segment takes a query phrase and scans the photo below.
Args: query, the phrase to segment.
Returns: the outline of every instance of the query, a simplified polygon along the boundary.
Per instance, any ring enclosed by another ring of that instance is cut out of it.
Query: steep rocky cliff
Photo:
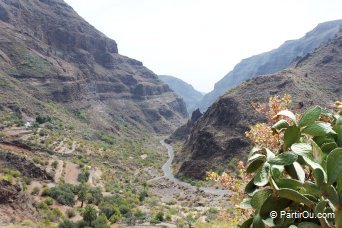
[[[146,130],[153,132],[168,132],[176,126],[182,124],[187,114],[186,108],[182,99],[178,96],[151,71],[143,66],[139,61],[120,55],[115,41],[110,39],[86,22],[69,6],[62,0],[31,0],[27,1],[11,0],[2,0],[0,5],[0,105],[2,110],[7,109],[19,109],[24,116],[34,117],[35,113],[53,113],[59,115],[74,113],[86,116],[87,122],[94,129],[107,130],[120,134],[124,127],[127,132],[131,129]],[[64,108],[51,110],[51,104],[55,107],[60,105]]]
[[[300,102],[304,102],[304,109],[313,104],[317,104],[326,107],[331,105],[334,101],[342,99],[342,30],[333,39],[316,50],[298,61],[291,67],[274,74],[253,78],[248,80],[224,95],[210,107],[192,129],[189,139],[185,143],[181,153],[177,154],[176,161],[180,167],[178,174],[190,176],[197,178],[203,178],[206,170],[213,169],[217,170],[220,167],[226,167],[230,159],[234,157],[243,159],[249,149],[250,145],[249,141],[244,137],[244,132],[248,130],[248,126],[264,119],[254,111],[251,106],[251,101],[266,102],[270,96],[281,95],[288,93],[293,96],[294,104]]]
[[[325,42],[334,37],[334,35],[338,32],[339,28],[342,24],[342,20],[336,20],[322,23],[309,32],[303,37],[299,39],[286,41],[286,42],[276,49],[257,55],[245,59],[235,66],[233,70],[231,71],[219,81],[215,85],[214,90],[204,96],[202,100],[197,105],[201,111],[205,111],[210,106],[222,95],[230,89],[235,87],[246,80],[250,78],[266,74],[274,73],[287,67],[293,62],[301,58],[315,50],[321,43]]]

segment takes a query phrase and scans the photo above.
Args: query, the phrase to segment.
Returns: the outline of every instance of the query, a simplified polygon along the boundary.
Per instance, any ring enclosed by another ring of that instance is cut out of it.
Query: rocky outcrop
[[[182,124],[187,116],[187,112],[184,102],[165,84],[151,71],[143,66],[141,62],[119,54],[116,42],[107,37],[85,21],[69,6],[62,0],[34,0],[28,1],[6,0],[0,2],[0,78],[5,86],[0,87],[1,102],[15,102],[29,115],[33,115],[37,112],[50,112],[44,107],[47,101],[59,103],[72,113],[81,109],[88,113],[90,126],[98,130],[107,130],[108,126],[112,126],[116,129],[122,129],[123,122],[138,131],[145,131],[163,133],[172,131],[175,127]]]
[[[14,185],[10,182],[6,180],[0,180],[0,204],[4,204],[11,203],[17,199],[20,194],[21,189],[19,185],[17,184]]]
[[[177,154],[175,160],[179,168],[178,175],[185,175],[200,179],[204,179],[205,173],[211,169],[216,170],[221,170],[226,168],[230,159],[235,158],[244,160],[248,153],[250,147],[250,143],[244,135],[245,131],[249,130],[249,125],[264,121],[264,118],[257,113],[251,106],[251,102],[267,102],[270,96],[288,94],[292,95],[294,105],[300,102],[304,103],[304,109],[314,104],[320,105],[324,107],[330,106],[334,101],[342,99],[341,87],[342,83],[342,31],[333,39],[316,50],[311,54],[298,61],[293,67],[284,70],[275,74],[252,78],[224,95],[210,107],[193,127],[189,138],[183,146],[181,153]]]
[[[199,109],[195,109],[197,110],[193,111],[191,117],[186,124],[183,125],[175,130],[168,139],[164,140],[168,143],[172,143],[174,141],[179,141],[177,140],[186,141],[191,132],[192,127],[194,126],[197,121],[201,118],[203,114],[201,113]]]
[[[218,98],[229,90],[237,86],[243,82],[253,77],[274,73],[285,68],[290,66],[290,64],[306,56],[307,54],[312,52],[323,43],[333,38],[339,30],[339,28],[342,24],[342,20],[338,20],[334,21],[331,21],[319,24],[319,25],[300,39],[287,41],[276,49],[244,59],[234,67],[235,68],[231,71],[219,81],[215,85],[214,90],[204,96],[202,100],[197,105],[201,111],[204,111],[215,102]]]
[[[19,171],[22,175],[32,178],[36,178],[44,180],[52,180],[53,182],[53,177],[49,174],[43,169],[37,166],[32,162],[28,160],[24,157],[11,153],[0,150],[0,162],[1,166],[7,168]]]

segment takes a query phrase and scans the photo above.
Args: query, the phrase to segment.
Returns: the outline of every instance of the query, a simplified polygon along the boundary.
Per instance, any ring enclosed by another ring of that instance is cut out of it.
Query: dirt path
[[[62,175],[63,171],[63,162],[62,160],[58,160],[58,165],[55,171],[55,175],[54,179],[55,183],[58,183]]]
[[[91,168],[89,171],[90,175],[89,176],[88,182],[90,186],[95,187],[103,187],[103,184],[98,182],[101,180],[102,171],[94,168]]]
[[[26,128],[20,127],[10,127],[12,128],[7,128],[3,130],[3,134],[4,133],[6,137],[11,138],[21,139],[25,140],[32,135],[32,130],[27,130]]]
[[[78,185],[80,183],[77,179],[80,172],[78,165],[70,162],[66,162],[66,165],[64,171],[65,175],[64,177],[65,183],[73,184],[74,185]]]

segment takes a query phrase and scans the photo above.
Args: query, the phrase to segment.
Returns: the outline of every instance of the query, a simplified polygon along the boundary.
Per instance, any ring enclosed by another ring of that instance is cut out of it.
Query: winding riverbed
[[[176,178],[173,174],[171,169],[171,165],[174,158],[174,152],[173,147],[169,144],[168,144],[163,140],[160,141],[160,142],[167,150],[169,158],[168,160],[162,167],[163,172],[165,177],[177,184],[185,187],[188,188],[195,190],[197,189],[197,187],[190,184],[182,181]],[[222,196],[226,194],[229,194],[229,191],[223,189],[219,189],[211,187],[201,187],[198,189],[206,193],[211,194],[218,195]]]

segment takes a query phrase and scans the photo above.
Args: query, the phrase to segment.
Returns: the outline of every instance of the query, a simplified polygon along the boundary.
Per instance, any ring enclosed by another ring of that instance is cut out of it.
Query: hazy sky
[[[318,23],[330,20],[342,19],[342,0],[201,0],[65,0],[84,18],[102,32],[117,42],[120,54],[142,61],[144,65],[156,73],[176,76],[191,84],[198,90],[207,92],[213,89],[214,84],[226,74],[242,59],[276,48],[286,40],[300,38],[308,31],[314,28]]]

